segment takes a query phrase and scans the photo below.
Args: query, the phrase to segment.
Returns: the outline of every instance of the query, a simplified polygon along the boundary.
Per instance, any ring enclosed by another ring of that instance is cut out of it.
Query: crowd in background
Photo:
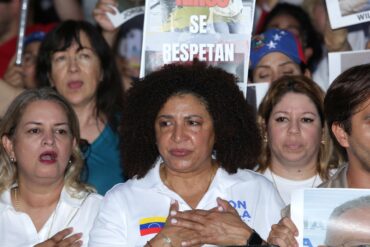
[[[236,86],[237,78],[220,69],[209,67],[200,61],[165,66],[143,78],[139,77],[144,14],[138,15],[115,29],[105,13],[114,13],[112,5],[121,11],[146,4],[144,0],[62,0],[30,0],[21,65],[16,64],[16,50],[21,0],[0,1],[0,135],[0,242],[39,246],[97,246],[132,246],[136,244],[148,246],[198,246],[203,244],[244,246],[255,242],[283,246],[296,246],[297,228],[288,216],[292,192],[297,189],[319,187],[370,188],[370,64],[354,67],[343,73],[333,82],[329,81],[328,52],[370,49],[370,22],[332,30],[324,0],[256,0],[247,83],[269,82],[270,86],[257,110],[251,107]],[[244,200],[256,203],[242,213],[234,204]],[[29,230],[19,236],[13,233],[25,225]],[[337,246],[338,242],[327,240],[327,246]],[[150,223],[159,225],[154,229],[150,228]]]

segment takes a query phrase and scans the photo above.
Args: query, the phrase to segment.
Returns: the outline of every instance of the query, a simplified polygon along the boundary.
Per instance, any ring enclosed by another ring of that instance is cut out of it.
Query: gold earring
[[[267,135],[264,135],[263,137],[263,141],[264,143],[268,143],[268,140]]]

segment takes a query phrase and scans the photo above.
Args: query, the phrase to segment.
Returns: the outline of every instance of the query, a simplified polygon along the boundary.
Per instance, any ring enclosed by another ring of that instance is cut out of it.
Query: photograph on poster
[[[293,193],[291,205],[291,216],[298,229],[299,233],[298,240],[301,246],[305,247],[328,246],[370,246],[370,190],[366,189],[340,189],[332,188],[328,189],[320,188],[309,188],[311,189],[298,190]]]
[[[328,12],[330,23],[332,28],[335,29],[342,27],[353,25],[370,21],[370,1],[366,0],[326,0],[326,4]]]
[[[174,62],[188,62],[196,58],[207,63],[223,68],[227,71],[234,74],[239,78],[240,82],[246,83],[249,63],[249,45],[250,43],[255,0],[249,0],[147,0],[145,8],[145,15],[143,41],[143,47],[141,59],[141,67],[140,76],[143,77],[148,73],[166,64]]]
[[[346,70],[354,66],[370,63],[370,50],[357,50],[357,51],[335,52],[329,53],[328,59],[329,63],[329,83],[330,83],[340,74]]]
[[[172,32],[188,32],[194,22],[201,20],[204,23],[208,33],[216,32],[223,33],[245,33],[248,29],[254,14],[254,0],[168,0],[151,0],[149,3],[149,16],[151,27],[151,31]],[[200,19],[194,19],[197,15]]]
[[[341,11],[342,16],[346,16],[348,15],[355,14],[366,11],[370,10],[370,4],[368,0],[339,0],[340,11]]]

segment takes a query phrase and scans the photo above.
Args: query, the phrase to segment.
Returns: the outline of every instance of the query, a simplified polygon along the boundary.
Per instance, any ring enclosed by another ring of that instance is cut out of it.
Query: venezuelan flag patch
[[[150,217],[146,218],[140,219],[139,223],[140,225],[140,235],[143,236],[150,234],[157,233],[161,232],[160,231],[164,226],[166,221],[166,217]]]

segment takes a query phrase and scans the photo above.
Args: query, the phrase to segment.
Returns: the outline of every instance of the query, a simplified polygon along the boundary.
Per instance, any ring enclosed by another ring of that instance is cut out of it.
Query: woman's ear
[[[5,150],[9,156],[15,158],[15,155],[13,146],[13,142],[8,136],[4,135],[1,140],[2,142],[2,144],[5,149]]]
[[[348,134],[339,123],[333,123],[331,127],[332,131],[340,145],[345,148],[349,147],[348,136]]]

